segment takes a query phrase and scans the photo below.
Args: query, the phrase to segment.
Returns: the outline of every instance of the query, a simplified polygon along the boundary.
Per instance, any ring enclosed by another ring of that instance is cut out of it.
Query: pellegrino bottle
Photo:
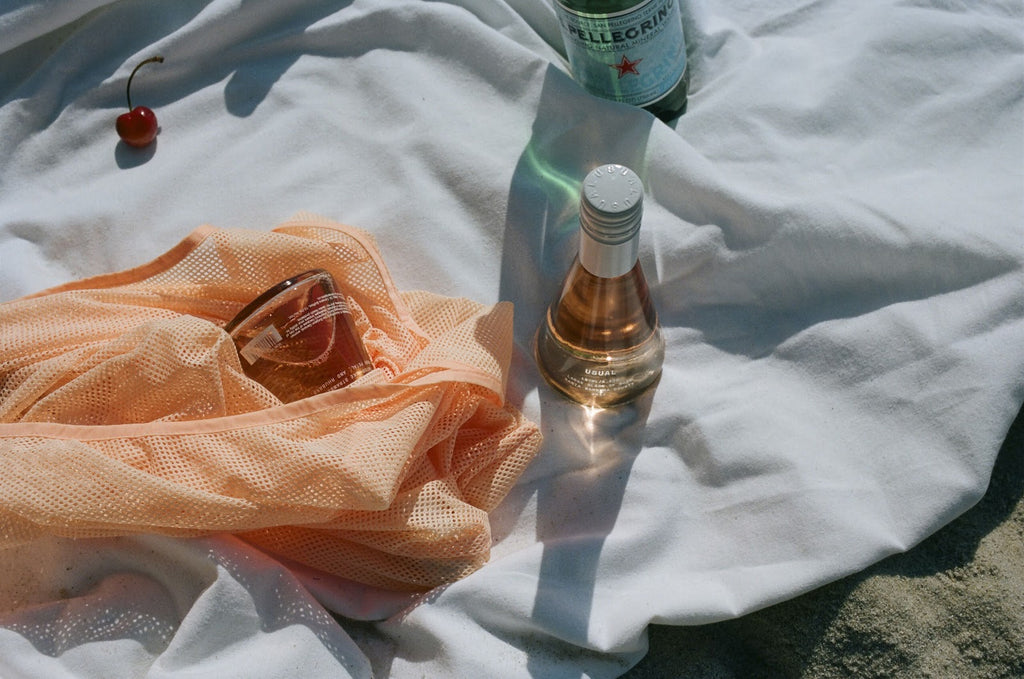
[[[653,383],[660,374],[664,357],[664,344],[656,313],[638,257],[644,191],[640,178],[631,170],[621,165],[603,165],[588,173],[581,188],[579,249],[565,280],[558,300],[551,305],[537,336],[536,357],[541,373],[552,386],[575,401],[592,406],[608,406],[632,400]]]
[[[597,96],[642,107],[663,120],[670,121],[685,112],[687,103],[688,76],[686,48],[682,27],[679,0],[553,0],[572,74],[585,89]]]

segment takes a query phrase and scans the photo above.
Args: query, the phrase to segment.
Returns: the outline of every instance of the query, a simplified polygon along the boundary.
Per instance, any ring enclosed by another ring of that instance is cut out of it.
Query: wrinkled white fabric
[[[647,623],[699,624],[735,616],[799,594],[912,546],[971,506],[984,492],[996,452],[1024,397],[1024,9],[1015,1],[872,0],[844,2],[688,0],[683,9],[692,80],[689,112],[669,126],[634,108],[594,99],[568,77],[557,22],[548,0],[281,2],[269,0],[59,3],[37,0],[0,13],[0,302],[85,276],[129,268],[159,255],[199,224],[265,229],[305,209],[372,232],[400,288],[515,304],[517,353],[509,397],[544,429],[545,448],[492,520],[496,541],[491,564],[458,583],[415,599],[343,583],[275,561],[230,537],[190,540],[152,537],[97,541],[42,541],[1,552],[0,677],[307,677],[617,677],[643,655]],[[627,164],[643,177],[647,191],[641,257],[668,340],[664,374],[654,394],[624,409],[588,412],[556,397],[541,381],[531,359],[532,334],[557,290],[575,246],[577,190],[586,171],[603,161]],[[113,128],[131,68],[154,53],[166,58],[135,76],[132,102],[153,108],[162,127],[156,144],[138,152],[119,143]]]
[[[144,677],[245,676],[274,677],[317,676],[364,677],[370,669],[367,658],[295,576],[272,559],[233,537],[180,541],[156,536],[126,539],[84,540],[41,540],[17,549],[0,551],[4,577],[0,590],[0,677]]]

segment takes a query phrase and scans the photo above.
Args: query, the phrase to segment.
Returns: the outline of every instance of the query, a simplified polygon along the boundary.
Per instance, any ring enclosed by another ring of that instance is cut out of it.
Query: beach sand
[[[762,677],[843,678],[1019,679],[1024,675],[1024,410],[1018,415],[1000,451],[987,492],[975,507],[906,553],[894,555],[868,569],[797,598],[737,619],[699,627],[651,626],[649,654],[626,675],[626,679],[746,679]]]

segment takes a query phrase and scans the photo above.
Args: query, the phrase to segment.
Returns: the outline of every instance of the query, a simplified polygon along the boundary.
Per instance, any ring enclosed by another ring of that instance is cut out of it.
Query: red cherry
[[[140,62],[133,70],[128,80],[126,88],[126,94],[129,111],[118,116],[115,127],[119,136],[126,144],[136,147],[144,147],[153,141],[157,134],[158,124],[155,113],[149,108],[142,106],[132,107],[130,93],[131,82],[136,72],[145,64],[164,61],[163,56],[155,56]]]
[[[157,134],[158,122],[155,113],[149,108],[142,106],[138,106],[131,110],[118,116],[116,120],[116,130],[119,136],[126,144],[137,147],[144,147],[153,141]]]

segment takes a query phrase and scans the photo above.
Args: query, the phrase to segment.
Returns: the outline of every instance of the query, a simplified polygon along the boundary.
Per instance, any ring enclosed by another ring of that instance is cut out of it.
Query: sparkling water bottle
[[[576,80],[593,95],[645,108],[662,120],[670,121],[686,111],[689,74],[679,0],[553,0],[571,70]]]

